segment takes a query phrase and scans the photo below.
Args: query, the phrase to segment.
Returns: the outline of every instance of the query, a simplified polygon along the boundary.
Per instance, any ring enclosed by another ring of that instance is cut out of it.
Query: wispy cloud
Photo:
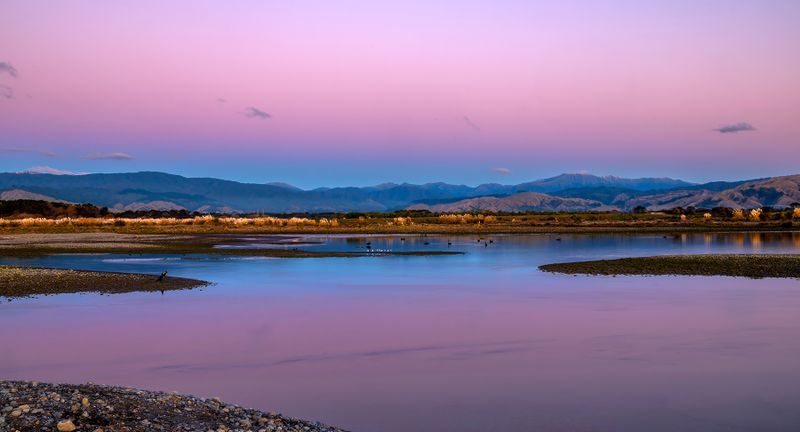
[[[65,170],[63,170],[47,166],[36,166],[26,170],[18,172],[20,174],[40,174],[63,175],[85,175],[90,173],[84,172],[76,172]]]
[[[497,167],[493,169],[494,172],[501,175],[508,175],[512,173],[512,170],[508,168],[504,167]]]
[[[478,125],[474,122],[467,116],[462,116],[462,119],[466,126],[467,126],[477,132],[481,130],[480,126]]]
[[[5,148],[0,148],[0,153],[26,153],[37,154],[49,157],[55,157],[56,155],[55,153],[47,150],[35,149],[24,148],[10,147]]]
[[[739,122],[739,123],[727,125],[724,125],[714,130],[721,133],[735,133],[749,131],[754,131],[757,129],[750,124],[745,122]]]
[[[14,95],[13,90],[10,86],[0,84],[0,98],[9,99],[15,99]]]
[[[132,160],[135,158],[130,155],[125,153],[117,152],[111,153],[93,153],[87,156],[87,159],[94,160]]]
[[[15,78],[18,77],[18,71],[9,63],[4,61],[0,61],[0,73],[4,72],[9,74],[10,75]]]
[[[271,119],[272,115],[255,107],[249,107],[245,109],[244,115],[247,117],[262,119]]]
[[[217,97],[216,102],[221,103],[226,103],[227,101],[226,99],[222,98],[218,98]]]

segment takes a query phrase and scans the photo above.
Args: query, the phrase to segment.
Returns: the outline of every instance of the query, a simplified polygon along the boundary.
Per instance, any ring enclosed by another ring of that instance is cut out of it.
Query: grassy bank
[[[648,214],[596,213],[537,213],[516,215],[485,215],[479,214],[410,216],[406,217],[369,216],[326,218],[233,217],[157,218],[126,219],[116,218],[70,218],[52,219],[40,218],[0,219],[0,234],[39,233],[84,233],[88,232],[134,234],[219,234],[226,233],[249,234],[475,234],[510,233],[601,233],[605,232],[656,233],[740,231],[783,231],[793,229],[793,220],[784,218],[765,218],[761,220],[718,218],[707,218],[701,215],[693,215],[686,217],[660,213]]]
[[[702,276],[732,276],[754,278],[800,278],[800,255],[738,255],[719,254],[709,255],[662,256],[560,263],[539,266],[542,271],[568,274],[605,275],[679,275]]]
[[[156,275],[152,275],[74,270],[22,267],[0,266],[0,297],[10,298],[67,293],[93,292],[106,293],[124,293],[138,291],[160,291],[190,289],[208,285],[206,281],[168,276],[158,283]]]

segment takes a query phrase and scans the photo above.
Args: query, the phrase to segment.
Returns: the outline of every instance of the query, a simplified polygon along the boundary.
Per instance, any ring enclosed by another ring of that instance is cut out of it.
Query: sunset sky
[[[384,182],[516,183],[566,172],[587,172],[628,176],[670,176],[696,181],[751,178],[800,172],[800,1],[643,1],[471,1],[467,0],[385,1],[69,1],[3,0],[0,4],[0,171],[20,171],[37,166],[77,172],[120,172],[150,170],[256,182],[284,181],[303,187],[374,184]]]

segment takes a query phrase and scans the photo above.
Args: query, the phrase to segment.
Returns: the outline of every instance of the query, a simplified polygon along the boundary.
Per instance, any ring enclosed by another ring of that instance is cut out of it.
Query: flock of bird
[[[490,239],[484,239],[483,237],[479,237],[476,241],[478,243],[483,243],[484,247],[488,247],[489,245],[494,243],[494,240]],[[368,240],[365,244],[365,248],[369,251],[373,251],[372,242]],[[452,240],[448,239],[447,244],[448,248],[453,245]],[[406,237],[401,237],[400,239],[401,243],[406,241]],[[430,245],[430,241],[424,241],[422,245]],[[389,250],[376,250],[373,252],[385,252]],[[427,237],[427,234],[421,234],[420,237]],[[558,238],[557,240],[559,241],[562,239]]]

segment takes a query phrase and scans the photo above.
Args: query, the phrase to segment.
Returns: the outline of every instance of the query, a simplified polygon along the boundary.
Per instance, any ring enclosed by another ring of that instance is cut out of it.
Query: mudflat
[[[800,255],[794,254],[769,255],[755,254],[738,255],[734,254],[711,254],[703,255],[658,256],[558,263],[543,265],[539,267],[542,271],[569,274],[604,275],[675,275],[698,276],[729,276],[755,278],[800,278]]]
[[[190,289],[209,285],[207,281],[167,276],[160,280],[158,275],[89,271],[81,270],[4,266],[0,266],[0,297],[13,298],[43,295],[87,292],[112,293],[124,293],[138,291],[161,291]]]
[[[157,254],[197,254],[221,256],[242,256],[288,258],[360,257],[369,256],[410,255],[454,255],[462,252],[444,250],[424,249],[412,251],[376,251],[366,249],[362,251],[316,251],[299,248],[309,243],[296,236],[263,235],[258,238],[259,242],[282,247],[276,248],[247,247],[252,240],[241,235],[211,234],[199,235],[94,233],[39,233],[6,235],[0,236],[0,256],[17,257],[43,256],[64,253]],[[226,248],[217,246],[237,246],[234,248]]]

